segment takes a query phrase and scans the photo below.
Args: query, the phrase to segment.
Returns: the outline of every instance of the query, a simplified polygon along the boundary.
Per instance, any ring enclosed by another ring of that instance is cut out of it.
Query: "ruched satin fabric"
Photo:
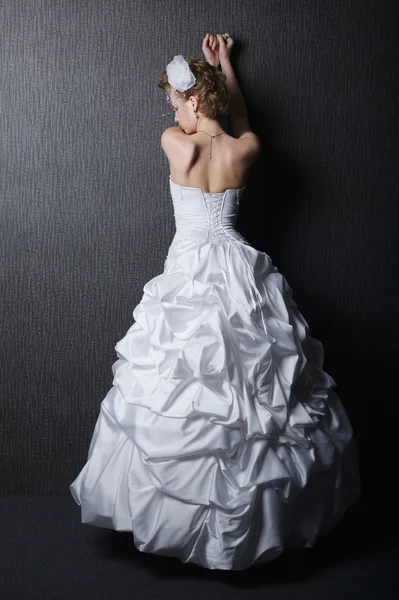
[[[69,488],[74,499],[81,507],[81,522],[118,531],[131,531],[135,547],[144,552],[178,557],[182,562],[193,562],[205,568],[239,570],[275,559],[287,547],[311,547],[319,535],[327,535],[361,494],[353,429],[338,395],[334,392],[335,380],[323,370],[324,354],[322,343],[309,335],[309,327],[292,296],[292,289],[266,253],[256,250],[235,229],[237,211],[244,188],[213,194],[178,185],[169,179],[177,230],[168,252],[163,271],[145,284],[141,301],[133,310],[133,324],[115,348],[118,358],[112,366],[113,384],[102,403],[89,448],[87,462]]]

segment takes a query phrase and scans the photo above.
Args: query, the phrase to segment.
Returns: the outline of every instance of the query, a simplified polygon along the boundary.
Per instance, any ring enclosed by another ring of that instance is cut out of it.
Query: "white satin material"
[[[356,447],[350,422],[337,394],[331,389],[337,384],[323,369],[323,345],[308,334],[308,325],[293,299],[291,287],[266,254],[255,249],[234,229],[242,189],[214,194],[176,184],[169,179],[176,223],[176,234],[169,249],[163,272],[144,284],[142,300],[133,310],[134,323],[115,347],[118,360],[112,365],[113,385],[102,402],[89,449],[87,462],[69,489],[80,509],[82,522],[119,531],[132,531],[134,544],[140,551],[177,557],[183,562],[192,562],[206,568],[239,570],[274,559],[287,547],[311,547],[318,536],[327,534],[360,495]]]

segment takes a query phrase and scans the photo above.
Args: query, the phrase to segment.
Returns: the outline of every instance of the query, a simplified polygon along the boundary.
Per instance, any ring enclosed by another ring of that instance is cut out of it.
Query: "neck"
[[[215,135],[220,133],[224,131],[220,124],[218,120],[214,119],[204,118],[199,118],[197,124],[197,131],[202,131],[207,133],[210,135]]]

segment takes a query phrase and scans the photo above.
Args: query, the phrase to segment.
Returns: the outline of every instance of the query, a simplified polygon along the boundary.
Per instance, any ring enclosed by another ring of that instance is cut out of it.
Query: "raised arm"
[[[231,63],[229,53],[227,52],[224,38],[218,33],[219,45],[220,66],[226,77],[226,82],[230,96],[230,116],[232,124],[234,136],[244,142],[248,146],[248,150],[252,150],[256,154],[260,153],[261,146],[260,139],[252,130],[249,122],[248,115],[244,99]]]

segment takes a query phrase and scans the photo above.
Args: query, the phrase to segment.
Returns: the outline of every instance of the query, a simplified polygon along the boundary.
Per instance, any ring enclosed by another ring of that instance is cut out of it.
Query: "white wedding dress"
[[[89,449],[87,462],[69,488],[74,499],[81,506],[81,521],[95,526],[133,533],[134,544],[140,551],[176,557],[209,569],[241,570],[276,558],[285,548],[311,547],[319,535],[326,535],[360,495],[356,446],[351,425],[339,398],[332,388],[337,384],[323,369],[323,345],[309,335],[308,325],[292,297],[292,289],[266,253],[256,250],[234,228],[243,188],[208,194],[197,188],[178,185],[169,177],[177,231],[168,251],[163,272],[144,284],[142,301],[133,310],[134,323],[115,347],[118,359],[112,366],[113,385],[102,402]]]

